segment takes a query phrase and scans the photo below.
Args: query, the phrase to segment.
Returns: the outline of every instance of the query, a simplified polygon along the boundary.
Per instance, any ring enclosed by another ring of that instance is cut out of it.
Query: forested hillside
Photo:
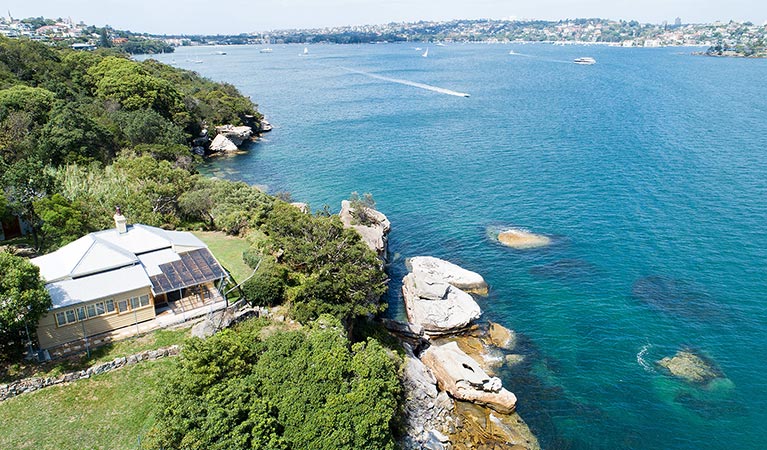
[[[242,286],[241,294],[253,303],[264,305],[286,304],[290,315],[310,329],[266,339],[223,337],[192,346],[157,413],[162,422],[174,426],[156,434],[157,446],[212,448],[305,448],[304,443],[319,438],[333,448],[389,448],[397,405],[397,356],[356,331],[355,325],[386,308],[380,300],[387,282],[382,263],[353,230],[344,229],[339,219],[325,211],[312,215],[246,184],[204,177],[196,172],[197,157],[189,153],[190,142],[202,129],[225,123],[239,124],[248,116],[260,117],[254,104],[233,87],[149,60],[140,63],[109,51],[83,52],[52,48],[25,40],[0,39],[0,215],[17,215],[33,227],[33,245],[38,254],[53,250],[91,231],[112,227],[113,210],[118,204],[130,221],[171,229],[211,229],[246,238],[249,247],[243,249],[245,262],[259,271]],[[2,312],[12,320],[0,324],[0,357],[7,361],[20,356],[24,321],[33,329],[42,309],[26,310],[17,301],[18,310]],[[305,372],[306,355],[313,355],[312,365],[325,367],[332,375]],[[282,382],[298,383],[294,396],[280,396]],[[234,353],[240,359],[209,364],[207,359]],[[235,411],[228,409],[227,399],[246,395]],[[12,254],[9,267],[31,266]],[[303,424],[299,416],[310,413],[319,422]],[[222,395],[199,398],[201,387]],[[327,387],[307,398],[320,379]],[[304,375],[305,379],[284,380],[280,374]],[[187,385],[188,371],[194,371],[195,386]],[[322,314],[328,317],[323,324],[311,325]],[[303,361],[286,367],[293,355]],[[269,438],[270,446],[261,446],[257,439]]]

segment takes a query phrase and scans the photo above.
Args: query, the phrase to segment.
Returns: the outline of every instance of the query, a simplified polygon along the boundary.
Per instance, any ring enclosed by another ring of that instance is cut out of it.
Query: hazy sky
[[[665,20],[671,23],[677,15],[685,22],[693,23],[736,20],[761,24],[767,21],[767,0],[576,0],[303,0],[220,0],[216,1],[186,0],[7,0],[2,3],[16,17],[44,16],[49,18],[70,17],[74,20],[101,26],[107,24],[119,29],[153,33],[228,34],[289,28],[307,28],[340,25],[376,24],[405,21],[488,18],[499,19],[521,19],[525,18],[552,19],[595,17],[614,19],[634,19],[644,22],[660,23]]]

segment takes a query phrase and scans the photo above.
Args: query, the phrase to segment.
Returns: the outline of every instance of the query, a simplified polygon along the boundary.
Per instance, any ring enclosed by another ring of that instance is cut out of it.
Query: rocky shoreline
[[[477,323],[483,312],[472,295],[488,295],[488,285],[480,274],[467,270],[447,261],[428,256],[416,256],[405,261],[410,272],[403,279],[402,290],[408,317],[407,323],[384,319],[383,324],[401,343],[405,350],[404,363],[401,379],[406,398],[400,447],[407,450],[522,449],[536,450],[540,448],[536,438],[516,411],[517,397],[503,386],[502,381],[494,375],[503,364],[512,365],[524,358],[512,353],[516,345],[516,334],[496,323]],[[387,254],[387,237],[392,225],[383,213],[371,210],[366,215],[374,219],[367,225],[353,224],[349,201],[343,201],[340,216],[345,227],[357,230],[364,242],[384,260]]]
[[[192,141],[192,153],[201,156],[220,154],[227,154],[239,151],[245,142],[256,140],[261,134],[272,130],[272,125],[264,119],[259,119],[254,116],[246,116],[243,121],[243,125],[239,126],[228,124],[215,127],[215,137],[211,138],[210,133],[208,129],[203,129],[199,136]]]

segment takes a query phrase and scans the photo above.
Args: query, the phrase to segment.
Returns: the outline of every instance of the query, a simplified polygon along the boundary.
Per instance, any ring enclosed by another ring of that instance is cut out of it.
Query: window
[[[57,326],[61,326],[66,325],[66,317],[64,312],[57,312],[55,318],[56,318]]]
[[[74,311],[75,310],[67,310],[65,313],[67,321],[66,319],[67,324],[76,322]]]
[[[104,302],[100,302],[96,304],[95,305],[96,314],[98,315],[103,315],[105,312]]]
[[[78,320],[85,320],[86,316],[84,307],[78,307],[77,310],[77,314]]]
[[[96,316],[96,309],[94,304],[90,304],[92,305],[87,305],[86,309],[88,318],[91,318]]]
[[[123,313],[127,311],[128,309],[128,304],[127,300],[120,300],[122,301],[118,301],[118,311],[119,313]]]
[[[130,299],[131,309],[137,309],[139,306],[139,301],[138,297],[133,297]]]
[[[140,303],[142,307],[147,306],[150,304],[149,296],[147,295],[142,295],[140,298]]]
[[[110,299],[105,302],[107,312],[110,313],[114,312],[115,310],[114,300],[112,299]]]

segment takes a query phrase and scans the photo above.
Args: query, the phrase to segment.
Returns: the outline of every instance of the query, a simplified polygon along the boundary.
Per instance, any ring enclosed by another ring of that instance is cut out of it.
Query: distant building
[[[208,249],[206,245],[191,233],[167,230],[139,224],[127,225],[127,220],[119,211],[114,215],[116,228],[89,234],[49,254],[32,259],[32,263],[38,266],[52,300],[52,307],[39,323],[36,331],[41,349],[50,349],[71,343],[86,342],[94,336],[130,331],[132,327],[159,317],[171,321],[177,316],[186,319],[192,311],[207,311],[211,305],[226,305],[219,289],[228,275]],[[58,350],[51,354],[66,353]]]
[[[682,19],[680,17],[676,17],[674,23],[675,26],[681,26],[682,24]]]
[[[74,50],[80,50],[91,51],[96,49],[96,46],[92,44],[88,43],[75,43],[70,46]]]

